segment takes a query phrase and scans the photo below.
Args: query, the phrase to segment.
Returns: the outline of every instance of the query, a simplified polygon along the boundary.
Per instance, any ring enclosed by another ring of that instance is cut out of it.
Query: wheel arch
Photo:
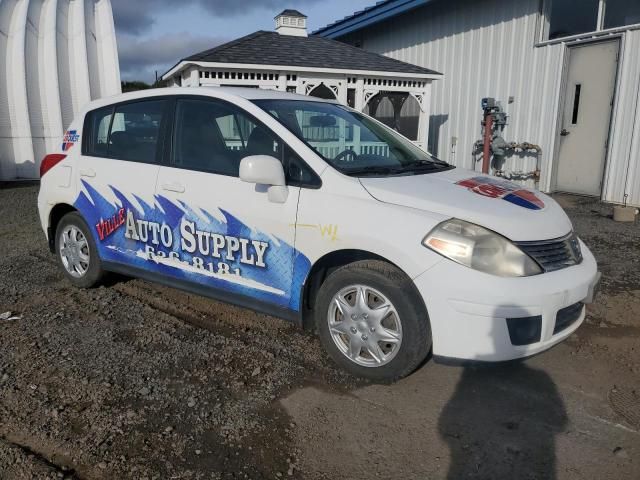
[[[345,249],[329,252],[323,256],[314,263],[306,277],[303,287],[300,293],[301,297],[301,318],[302,326],[305,330],[309,330],[313,328],[313,312],[315,301],[315,295],[324,281],[331,272],[340,267],[362,260],[376,260],[385,262],[393,266],[402,272],[410,278],[403,269],[395,263],[384,257],[375,253],[369,251],[357,249]]]
[[[59,203],[54,206],[51,210],[48,223],[47,232],[48,244],[49,248],[52,253],[55,251],[55,233],[58,225],[61,219],[67,214],[73,212],[77,212],[78,210],[70,204],[64,203]]]

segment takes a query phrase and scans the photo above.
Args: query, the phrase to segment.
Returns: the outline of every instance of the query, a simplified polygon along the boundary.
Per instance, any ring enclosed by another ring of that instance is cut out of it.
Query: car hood
[[[366,190],[376,199],[383,202],[409,207],[457,218],[480,225],[499,233],[513,241],[530,241],[551,239],[561,237],[569,233],[572,228],[571,222],[560,206],[549,196],[512,182],[471,171],[456,168],[444,172],[380,178],[362,177],[360,181]]]

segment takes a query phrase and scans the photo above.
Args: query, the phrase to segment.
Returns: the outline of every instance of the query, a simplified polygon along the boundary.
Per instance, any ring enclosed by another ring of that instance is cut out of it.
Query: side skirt
[[[145,280],[213,299],[219,301],[249,309],[256,312],[280,318],[292,322],[302,328],[302,317],[301,313],[293,310],[253,299],[253,298],[186,281],[175,279],[161,275],[138,268],[112,262],[103,262],[103,268],[108,271]]]

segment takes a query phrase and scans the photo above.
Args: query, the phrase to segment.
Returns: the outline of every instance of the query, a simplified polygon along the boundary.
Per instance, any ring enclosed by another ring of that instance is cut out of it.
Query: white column
[[[364,79],[360,77],[356,79],[355,92],[355,97],[354,108],[359,111],[363,110],[365,105],[364,102]]]
[[[305,88],[306,85],[304,81],[308,79],[302,78],[298,74],[297,79],[296,94],[306,95]]]
[[[284,91],[286,92],[287,84],[287,78],[286,80],[287,73],[285,72],[279,72],[278,84],[277,85],[277,90]]]
[[[338,90],[337,99],[341,104],[346,106],[348,104],[347,97],[347,92],[348,86],[347,79],[345,78],[341,80],[340,79],[338,86]]]
[[[425,88],[422,93],[422,100],[420,103],[420,112],[418,126],[418,135],[417,142],[423,149],[427,150],[428,146],[428,139],[430,115],[431,93],[431,82],[430,80],[426,82]]]
[[[196,86],[200,86],[199,70],[198,67],[192,67],[189,71],[189,86],[193,87]]]
[[[364,79],[360,77],[356,78],[355,90],[354,109],[361,112],[364,107]],[[359,154],[363,153],[361,149],[361,130],[359,126],[353,126],[353,148],[356,153]]]

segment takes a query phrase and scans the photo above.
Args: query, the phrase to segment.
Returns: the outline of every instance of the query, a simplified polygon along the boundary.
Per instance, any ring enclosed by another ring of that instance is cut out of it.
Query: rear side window
[[[106,156],[107,152],[108,138],[110,125],[113,112],[113,107],[106,107],[89,113],[86,124],[90,133],[86,139],[84,146],[84,154],[96,156]]]
[[[166,100],[148,100],[102,108],[89,113],[85,124],[89,127],[88,137],[83,154],[144,163],[158,163],[158,142],[160,135],[162,122],[166,108]]]
[[[156,163],[156,155],[161,123],[166,102],[162,100],[154,100],[121,105],[115,108],[108,145],[108,156],[117,159],[149,163]]]

